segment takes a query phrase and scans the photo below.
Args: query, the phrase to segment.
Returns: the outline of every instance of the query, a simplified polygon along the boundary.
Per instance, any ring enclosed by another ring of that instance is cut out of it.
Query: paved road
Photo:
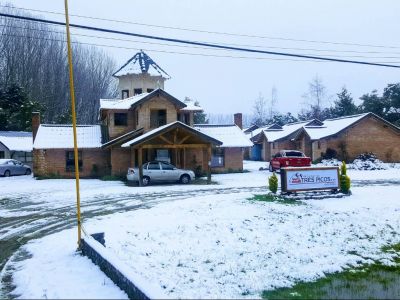
[[[29,240],[39,238],[72,227],[76,225],[75,206],[74,204],[55,207],[51,206],[44,202],[34,202],[30,199],[31,195],[17,194],[14,197],[0,198],[0,204],[3,210],[11,212],[18,211],[18,216],[12,216],[0,217],[0,242],[1,246],[0,259],[1,280],[0,293],[0,297],[11,298],[13,294],[10,294],[13,289],[11,277],[13,272],[13,261],[26,259],[29,254],[25,253],[21,250],[21,246],[28,242]],[[82,210],[86,219],[98,216],[138,209],[149,208],[162,202],[182,200],[200,195],[231,194],[243,192],[263,193],[267,191],[266,187],[248,187],[228,188],[218,187],[205,189],[198,186],[194,186],[193,190],[183,192],[181,191],[169,191],[154,193],[139,194],[135,192],[133,187],[132,193],[126,193],[109,196],[97,195],[90,199],[85,199],[85,203],[82,206]],[[376,185],[400,185],[400,180],[378,180],[374,181],[364,180],[354,180],[351,186]]]

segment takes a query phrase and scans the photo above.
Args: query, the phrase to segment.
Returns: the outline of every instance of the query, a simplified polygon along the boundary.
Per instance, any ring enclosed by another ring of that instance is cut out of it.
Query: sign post
[[[322,167],[314,168],[306,167],[304,168],[281,168],[281,191],[287,193],[300,191],[321,190],[339,190],[339,167]]]

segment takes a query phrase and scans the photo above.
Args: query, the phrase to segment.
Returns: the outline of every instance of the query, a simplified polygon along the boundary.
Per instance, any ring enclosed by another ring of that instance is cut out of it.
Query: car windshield
[[[288,157],[303,157],[303,154],[301,152],[295,151],[288,151],[284,154]]]

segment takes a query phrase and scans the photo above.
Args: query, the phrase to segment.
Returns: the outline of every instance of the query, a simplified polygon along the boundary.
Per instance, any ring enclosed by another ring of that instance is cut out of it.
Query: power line
[[[327,44],[338,45],[353,46],[364,47],[381,48],[400,49],[400,46],[375,45],[371,44],[351,43],[342,42],[322,41],[315,40],[299,39],[287,38],[256,35],[242,34],[226,32],[211,31],[178,27],[151,24],[143,23],[112,19],[80,15],[71,14],[71,16],[88,19],[106,21],[127,24],[158,28],[185,31],[203,33],[219,35],[235,36],[242,37],[277,40],[288,41],[301,42],[314,43]],[[37,12],[54,14],[59,15],[64,15],[60,12],[41,10],[29,8],[20,8],[11,6],[1,5],[3,7]]]
[[[74,33],[71,35],[86,37],[102,39],[129,42],[157,45],[176,47],[190,48],[199,49],[211,49],[208,47],[191,46],[181,45],[174,45],[162,43],[148,42],[142,41],[117,38],[108,37],[75,33]],[[300,50],[317,51],[326,52],[330,51],[335,53],[338,52],[361,53],[372,54],[391,54],[387,52],[380,52],[372,51],[374,52],[354,51],[330,50],[325,50],[305,48],[296,48],[274,47],[269,46],[263,49],[273,48],[271,49],[281,49]],[[9,25],[0,24],[0,27],[7,27],[24,29],[54,33],[61,33],[60,31],[48,30],[36,28],[29,28],[21,26]],[[377,56],[372,57],[368,56],[362,56],[354,55],[356,56],[348,55],[331,55],[327,54],[331,57],[342,57],[365,58],[377,58],[381,59],[382,58],[386,59],[391,58],[400,58],[400,57],[387,56],[383,57]],[[220,43],[224,45],[246,46],[259,47],[261,48],[263,46],[251,45],[236,44],[232,44]],[[391,52],[394,54],[400,54],[400,52]],[[215,49],[220,50],[226,51],[226,49]],[[24,22],[24,20],[18,20]],[[320,56],[319,54],[315,56]]]
[[[76,24],[70,24],[70,27],[78,28],[102,32],[131,36],[156,40],[159,40],[177,43],[210,47],[211,48],[232,50],[245,52],[252,53],[256,53],[291,57],[311,59],[336,62],[349,63],[356,64],[377,66],[395,68],[400,68],[400,66],[396,65],[376,63],[361,61],[348,60],[331,58],[297,54],[278,52],[260,50],[245,48],[233,47],[207,43],[184,40],[172,38],[166,38],[158,36],[148,35],[141,34],[121,31],[89,26]],[[29,17],[19,16],[10,14],[0,13],[0,16],[31,21],[64,26],[66,23],[61,22]]]

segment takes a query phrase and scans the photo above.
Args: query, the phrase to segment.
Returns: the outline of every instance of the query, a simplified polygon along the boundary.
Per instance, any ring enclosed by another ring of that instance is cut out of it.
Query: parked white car
[[[147,186],[151,182],[174,182],[179,181],[184,184],[188,184],[192,180],[195,178],[194,172],[190,170],[179,169],[172,165],[166,162],[158,161],[151,161],[143,164],[143,172],[142,185]],[[129,181],[139,181],[139,172],[138,168],[128,168],[127,179]]]
[[[15,175],[30,175],[31,173],[31,167],[27,165],[25,165],[19,161],[12,159],[0,159],[0,176],[4,176],[7,177]]]

